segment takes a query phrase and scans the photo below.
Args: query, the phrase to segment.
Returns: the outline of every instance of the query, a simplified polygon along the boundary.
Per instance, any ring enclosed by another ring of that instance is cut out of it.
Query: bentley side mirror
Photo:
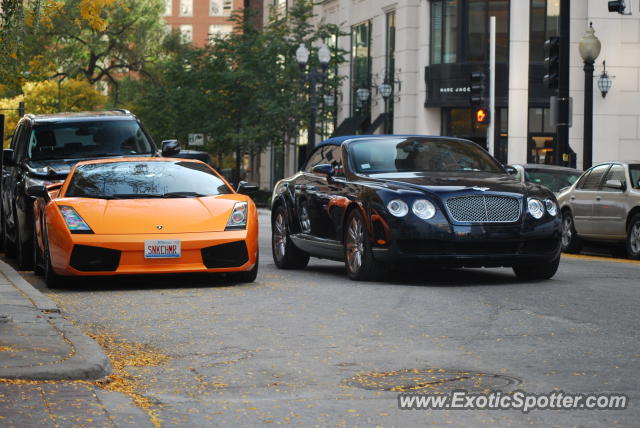
[[[251,197],[257,193],[259,189],[259,186],[255,184],[244,181],[240,181],[237,188],[236,192],[240,194],[244,194]]]
[[[605,187],[618,190],[625,190],[625,184],[620,180],[614,179],[606,180]]]
[[[180,145],[178,141],[179,140],[163,140],[161,146],[161,153],[163,157],[169,157],[177,155],[180,151]]]
[[[30,196],[38,198],[38,197],[47,198],[49,193],[46,187],[42,185],[33,185],[35,186],[31,186],[26,189],[26,193],[29,197]]]
[[[334,169],[331,165],[327,164],[321,164],[317,165],[312,168],[312,172],[313,174],[326,177],[328,179],[332,178],[334,175]]]
[[[14,164],[13,157],[14,153],[13,149],[6,148],[8,149],[3,149],[2,158],[2,165],[5,166],[13,166]]]

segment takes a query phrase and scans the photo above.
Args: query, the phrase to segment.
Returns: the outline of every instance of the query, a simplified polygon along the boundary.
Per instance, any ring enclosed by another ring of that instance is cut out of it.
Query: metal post
[[[584,124],[583,155],[583,170],[586,170],[591,167],[592,163],[593,131],[593,83],[594,61],[584,61],[585,84],[584,117]]]
[[[22,101],[20,102],[19,103],[19,109],[18,107],[19,117],[22,118],[25,114],[25,105],[23,101]]]
[[[310,89],[311,93],[310,95],[311,113],[310,120],[308,132],[308,140],[306,152],[306,157],[308,157],[311,153],[315,147],[316,129],[317,101],[317,91],[316,87],[317,79],[317,74],[316,70],[311,70],[309,74]]]
[[[487,148],[490,155],[495,155],[495,147],[494,143],[495,137],[495,71],[495,55],[496,33],[496,16],[490,16],[490,38],[489,61],[489,124],[487,130]]]
[[[557,127],[558,149],[558,154],[556,164],[568,166],[570,161],[569,132],[570,115],[569,110],[569,62],[570,57],[569,53],[570,43],[570,0],[560,0],[560,32],[559,67],[559,85],[558,89],[559,103],[559,122]]]

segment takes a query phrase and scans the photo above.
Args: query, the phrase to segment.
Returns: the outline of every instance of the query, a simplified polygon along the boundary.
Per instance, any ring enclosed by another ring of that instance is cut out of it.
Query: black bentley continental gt
[[[425,136],[363,135],[333,138],[318,144],[299,173],[277,182],[272,195],[272,251],[275,264],[282,269],[305,268],[311,256],[344,262],[349,278],[356,280],[375,279],[388,265],[405,263],[459,267],[512,267],[517,277],[524,279],[549,279],[556,273],[560,259],[561,225],[556,198],[552,192],[540,185],[520,182],[506,172],[502,165],[475,143],[457,138]]]

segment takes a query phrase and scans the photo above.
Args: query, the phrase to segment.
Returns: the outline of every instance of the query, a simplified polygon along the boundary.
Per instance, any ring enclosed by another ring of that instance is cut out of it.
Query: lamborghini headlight
[[[225,230],[233,230],[244,229],[246,228],[248,212],[248,206],[247,202],[237,202],[234,207],[228,220]]]

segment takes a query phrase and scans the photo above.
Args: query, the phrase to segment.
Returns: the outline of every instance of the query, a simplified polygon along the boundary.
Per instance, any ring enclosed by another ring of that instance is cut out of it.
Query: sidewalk
[[[61,316],[59,309],[53,302],[30,285],[12,268],[0,260],[0,378],[12,379],[49,380],[97,379],[108,375],[111,369],[109,361],[97,344]]]

